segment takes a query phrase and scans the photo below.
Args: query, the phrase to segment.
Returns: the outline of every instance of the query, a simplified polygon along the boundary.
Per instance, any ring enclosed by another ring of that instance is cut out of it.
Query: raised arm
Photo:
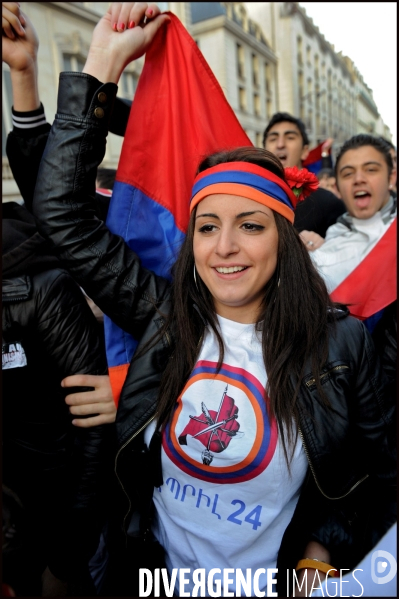
[[[50,125],[46,120],[44,107],[40,100],[38,88],[38,65],[37,56],[39,44],[38,36],[32,23],[16,2],[2,3],[2,59],[9,66],[10,70],[13,99],[12,115],[13,129],[8,135],[6,145],[6,151],[12,173],[27,207],[32,212],[33,195],[40,163],[48,137]],[[109,131],[119,136],[124,136],[129,116],[131,105],[131,101],[119,98],[115,98],[115,107],[111,115],[109,127]]]
[[[42,161],[37,182],[33,207],[39,230],[45,237],[50,238],[63,263],[102,311],[111,317],[114,322],[139,339],[154,311],[157,303],[165,297],[168,287],[167,282],[141,267],[137,256],[120,237],[113,235],[95,215],[95,181],[97,168],[103,159],[109,122],[117,89],[116,84],[123,69],[129,61],[142,55],[152,41],[158,29],[169,18],[153,8],[152,20],[143,27],[126,28],[133,18],[138,23],[142,22],[148,7],[142,3],[130,3],[130,12],[125,15],[125,30],[121,33],[112,30],[113,6],[100,21],[93,34],[93,39],[86,65],[83,73],[61,73],[58,100],[58,109]]]
[[[13,106],[16,111],[23,112],[39,109],[40,104],[37,80],[37,55],[39,44],[36,32],[28,18],[20,9],[19,4],[15,2],[4,2],[2,6],[2,60],[9,65],[12,84],[13,98]]]
[[[12,113],[13,129],[7,139],[6,150],[12,172],[27,207],[31,211],[34,190],[41,157],[46,143],[50,126],[46,121],[43,107],[40,101],[38,89],[38,79],[37,56],[39,41],[33,25],[16,2],[2,3],[2,59],[9,66],[12,87],[13,101]]]

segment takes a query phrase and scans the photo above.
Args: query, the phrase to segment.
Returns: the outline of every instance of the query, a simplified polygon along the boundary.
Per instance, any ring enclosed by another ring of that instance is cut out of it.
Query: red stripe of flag
[[[185,233],[188,222],[191,191],[198,164],[205,155],[224,149],[253,145],[244,131],[227,101],[222,89],[195,42],[175,15],[168,12],[171,20],[167,25],[161,28],[146,54],[145,63],[133,102],[117,173],[117,180],[132,185],[157,202],[172,213],[177,227]]]
[[[396,218],[376,245],[363,260],[331,294],[331,298],[336,302],[347,304],[351,314],[359,319],[364,320],[375,314],[397,299],[397,254],[396,250],[397,230],[397,220]]]

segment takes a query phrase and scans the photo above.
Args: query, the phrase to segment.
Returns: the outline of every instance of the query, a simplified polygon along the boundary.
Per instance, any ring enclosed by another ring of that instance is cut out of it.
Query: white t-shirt
[[[209,329],[206,333],[198,361],[177,403],[172,425],[164,432],[162,452],[163,486],[153,491],[156,515],[153,533],[166,551],[166,562],[169,574],[173,568],[203,569],[208,573],[213,567],[222,569],[221,580],[224,568],[241,569],[245,576],[246,568],[251,568],[254,576],[256,570],[275,568],[277,557],[283,534],[292,517],[307,468],[307,462],[301,442],[297,442],[289,474],[278,434],[276,422],[268,414],[268,407],[264,397],[266,377],[259,334],[253,325],[242,324],[219,317],[220,327],[225,346],[223,365],[217,375],[218,347],[214,333]],[[155,427],[154,423],[146,430],[145,439],[148,446]],[[266,574],[259,577],[259,589],[266,591]],[[192,590],[192,582],[185,586],[185,591]],[[228,591],[235,591],[235,583],[228,587]]]

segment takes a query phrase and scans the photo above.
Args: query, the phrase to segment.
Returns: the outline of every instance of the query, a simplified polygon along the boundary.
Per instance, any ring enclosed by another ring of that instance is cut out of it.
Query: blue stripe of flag
[[[143,192],[131,185],[116,181],[107,218],[107,225],[110,231],[124,238],[129,247],[138,254],[143,266],[159,275],[171,280],[171,270],[185,236],[183,232],[177,228],[174,218],[171,212],[147,196]],[[113,367],[130,362],[138,343],[132,336],[121,329],[104,315],[104,321],[108,366]]]

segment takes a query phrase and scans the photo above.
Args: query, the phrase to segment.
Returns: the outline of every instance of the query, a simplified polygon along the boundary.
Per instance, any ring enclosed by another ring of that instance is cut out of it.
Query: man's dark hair
[[[263,135],[263,146],[265,147],[266,138],[269,131],[275,124],[288,121],[296,125],[300,132],[303,142],[303,146],[309,145],[309,141],[303,121],[295,117],[288,113],[284,112],[278,112],[273,115],[266,128]]]
[[[98,168],[97,172],[96,183],[97,187],[112,190],[114,185],[116,174],[116,170],[107,168]]]
[[[336,159],[335,168],[335,173],[337,177],[339,163],[342,157],[347,151],[359,148],[365,146],[371,146],[381,153],[384,158],[388,168],[388,176],[391,175],[393,168],[393,163],[389,145],[381,137],[377,137],[369,134],[359,134],[352,137],[343,144]]]
[[[384,137],[383,136],[379,136],[378,139],[379,139],[388,145],[389,148],[395,150],[396,152],[396,148],[393,143]]]
[[[322,168],[317,174],[317,178],[320,180],[325,177],[327,178],[331,177],[335,177],[335,174],[334,169],[330,168]]]

